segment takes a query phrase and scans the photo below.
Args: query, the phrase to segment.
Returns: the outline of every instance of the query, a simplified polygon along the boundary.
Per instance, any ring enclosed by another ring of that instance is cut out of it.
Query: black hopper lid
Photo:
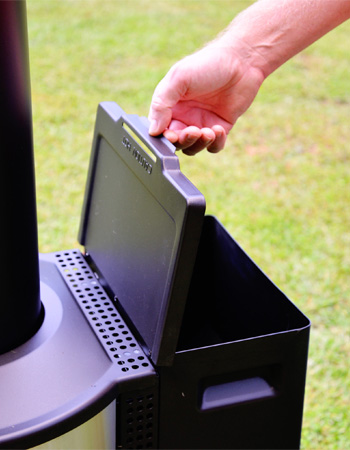
[[[158,365],[170,365],[175,352],[202,226],[205,209],[205,198],[181,172],[174,147],[164,138],[149,137],[147,119],[125,114],[117,104],[104,101],[98,108],[93,144],[79,235],[79,240],[132,323],[143,340],[154,363]]]

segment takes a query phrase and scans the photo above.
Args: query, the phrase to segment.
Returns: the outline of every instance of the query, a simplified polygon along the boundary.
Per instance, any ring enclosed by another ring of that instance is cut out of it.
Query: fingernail
[[[160,134],[157,132],[158,128],[158,122],[154,119],[152,119],[149,127],[149,134],[153,135]]]

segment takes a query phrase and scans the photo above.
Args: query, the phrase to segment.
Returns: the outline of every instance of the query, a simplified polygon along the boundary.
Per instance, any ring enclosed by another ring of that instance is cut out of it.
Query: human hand
[[[209,45],[196,53],[185,58],[174,65],[156,88],[152,99],[149,116],[151,123],[149,133],[155,136],[163,133],[166,138],[173,143],[187,155],[194,155],[205,148],[212,153],[218,152],[224,147],[227,135],[237,120],[248,108],[254,99],[264,79],[263,72],[251,65],[246,52],[233,50],[232,48]]]

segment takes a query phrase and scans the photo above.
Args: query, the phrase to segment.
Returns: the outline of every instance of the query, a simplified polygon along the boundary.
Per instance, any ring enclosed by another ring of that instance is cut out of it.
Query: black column
[[[0,180],[0,240],[1,275],[0,290],[0,354],[8,351],[22,343],[34,334],[40,325],[42,318],[39,285],[38,250],[34,168],[32,136],[32,125],[29,68],[26,15],[26,1],[0,1]]]

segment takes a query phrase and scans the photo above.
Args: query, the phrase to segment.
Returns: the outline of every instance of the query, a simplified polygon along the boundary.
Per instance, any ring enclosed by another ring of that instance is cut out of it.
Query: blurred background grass
[[[345,23],[271,75],[265,83],[252,107],[239,121],[231,133],[224,151],[217,155],[201,154],[192,159],[180,154],[182,170],[207,198],[207,211],[220,219],[233,236],[283,291],[310,317],[313,321],[302,442],[303,449],[350,449],[349,411],[350,407],[350,305],[349,286],[350,264],[350,126],[350,68],[349,43],[350,23]],[[115,101],[127,112],[146,116],[154,88],[172,63],[196,49],[223,29],[237,13],[253,2],[234,0],[28,0],[28,9],[40,250],[44,252],[75,247],[97,103],[107,100]]]

